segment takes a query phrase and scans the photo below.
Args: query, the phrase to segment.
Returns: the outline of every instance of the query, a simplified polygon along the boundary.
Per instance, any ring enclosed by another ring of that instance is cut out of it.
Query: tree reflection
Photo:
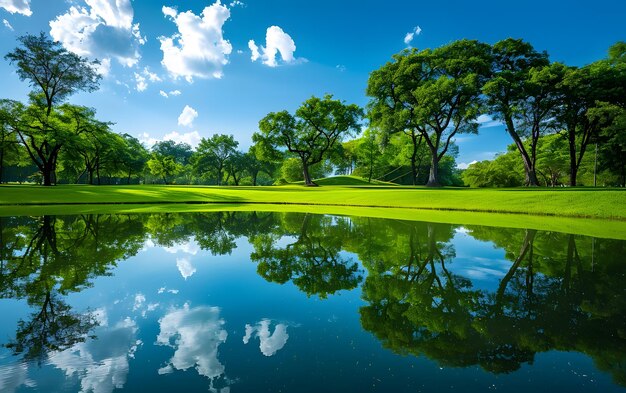
[[[517,370],[523,363],[532,363],[536,353],[554,350],[583,352],[592,357],[599,368],[610,372],[618,383],[625,384],[626,344],[626,305],[623,294],[623,281],[626,268],[623,264],[624,241],[596,240],[564,234],[523,230],[477,227],[469,229],[476,239],[492,242],[496,248],[503,248],[511,264],[493,291],[475,289],[470,280],[451,273],[446,265],[454,262],[454,251],[451,247],[452,226],[414,223],[387,228],[387,232],[396,230],[396,239],[403,244],[404,256],[399,256],[397,251],[381,249],[376,260],[369,249],[364,250],[368,275],[363,286],[363,299],[369,303],[360,310],[362,325],[379,339],[385,347],[401,354],[425,355],[443,366],[464,366],[478,365],[492,373],[507,373]],[[590,255],[592,240],[595,244],[594,254]],[[373,233],[385,232],[379,229]]]
[[[302,215],[288,214],[283,217],[282,225],[274,232],[257,234],[253,239],[254,251],[251,255],[251,260],[258,263],[257,273],[267,280],[282,284],[291,281],[302,291],[308,295],[318,295],[321,299],[340,290],[347,290],[356,288],[362,280],[358,264],[340,254],[345,233],[341,225],[334,221],[331,217],[307,214]],[[285,240],[290,242],[286,246],[280,246]]]
[[[97,216],[89,215],[63,217],[45,216],[35,219],[27,218],[7,219],[1,220],[2,260],[0,267],[0,298],[24,299],[35,310],[27,320],[19,320],[15,337],[5,345],[15,354],[22,354],[25,359],[42,362],[50,351],[61,351],[85,340],[98,322],[91,312],[77,313],[66,303],[64,296],[72,292],[77,292],[91,285],[91,279],[108,274],[117,261],[135,254],[143,246],[143,225],[133,217],[123,216]]]

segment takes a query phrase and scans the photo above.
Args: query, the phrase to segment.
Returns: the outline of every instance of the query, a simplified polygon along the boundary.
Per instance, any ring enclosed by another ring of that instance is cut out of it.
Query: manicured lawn
[[[434,189],[392,186],[326,186],[311,188],[296,185],[265,187],[162,186],[156,185],[114,186],[94,186],[76,185],[48,187],[25,185],[0,186],[0,206],[6,206],[5,211],[18,205],[129,204],[221,203],[238,204],[248,203],[267,204],[292,204],[313,205],[424,209],[528,214],[550,216],[600,218],[626,221],[626,190],[597,189],[593,190],[579,188],[571,189],[469,189],[462,188]]]

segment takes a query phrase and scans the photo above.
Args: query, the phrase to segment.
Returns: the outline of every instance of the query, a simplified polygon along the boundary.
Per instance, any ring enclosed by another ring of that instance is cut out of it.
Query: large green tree
[[[361,108],[354,104],[346,104],[339,100],[335,100],[331,95],[327,95],[322,98],[312,97],[304,102],[296,111],[294,116],[287,111],[275,112],[270,113],[259,122],[260,133],[255,133],[252,138],[258,145],[267,149],[276,150],[285,148],[301,160],[304,181],[307,186],[316,186],[311,177],[309,170],[311,166],[319,163],[326,159],[329,151],[346,137],[360,133],[360,120],[363,114]]]
[[[86,59],[66,50],[59,42],[54,42],[43,33],[39,35],[27,35],[17,38],[21,45],[5,56],[9,62],[16,65],[19,78],[33,86],[30,109],[23,113],[27,118],[17,128],[20,141],[26,148],[28,154],[43,176],[43,184],[48,186],[53,184],[59,152],[73,135],[64,131],[62,126],[54,117],[54,108],[63,102],[71,95],[79,91],[93,92],[98,88],[100,76],[96,71],[97,61],[90,62]]]
[[[460,40],[433,50],[406,50],[394,56],[392,61],[370,74],[366,95],[372,97],[369,106],[369,116],[373,125],[389,133],[407,132],[412,135],[417,149],[419,134],[431,150],[431,167],[427,186],[440,186],[439,163],[456,135],[462,133],[477,133],[478,125],[475,121],[480,112],[481,105],[480,90],[489,72],[489,47],[485,44],[470,40]]]
[[[232,135],[219,134],[215,134],[208,138],[202,138],[196,151],[197,157],[195,163],[196,169],[200,172],[206,172],[210,169],[215,169],[216,175],[216,181],[217,185],[221,185],[223,178],[223,174],[229,159],[235,154],[238,143]]]
[[[542,101],[535,102],[535,98],[542,97],[543,88],[547,88],[544,82],[551,79],[549,71],[542,77],[541,70],[549,65],[548,53],[539,53],[529,44],[520,39],[509,38],[493,44],[492,53],[491,77],[483,88],[489,113],[497,119],[502,121],[505,125],[506,130],[513,140],[521,156],[525,171],[527,185],[535,186],[539,184],[535,168],[535,162],[523,140],[530,136],[536,141],[541,133],[541,124],[550,118],[542,114],[544,110],[553,108],[554,102],[551,98],[546,100],[546,106],[542,105]],[[534,74],[537,78],[537,84],[530,82]]]

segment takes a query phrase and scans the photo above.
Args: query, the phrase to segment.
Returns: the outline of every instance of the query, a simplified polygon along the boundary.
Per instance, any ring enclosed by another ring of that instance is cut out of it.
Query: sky
[[[3,58],[18,45],[17,36],[44,32],[81,56],[102,61],[99,71],[103,75],[98,92],[74,94],[69,102],[96,108],[99,120],[114,122],[113,131],[135,135],[149,147],[158,140],[168,139],[197,145],[200,139],[218,133],[234,135],[243,151],[247,149],[260,119],[270,112],[285,110],[293,111],[310,97],[331,94],[336,98],[363,106],[369,101],[365,93],[369,73],[388,62],[392,55],[410,47],[421,49],[437,47],[464,38],[493,43],[509,37],[522,38],[539,50],[548,52],[552,60],[580,67],[605,57],[608,47],[617,41],[626,41],[626,0],[535,0],[510,2],[499,0],[480,1],[452,0],[445,2],[413,0],[327,0],[305,1],[283,0],[37,0],[0,0],[0,76],[0,97],[26,101],[30,87],[18,78],[14,67]],[[483,116],[479,136],[460,136],[455,140],[459,148],[458,165],[465,168],[470,162],[490,159],[512,142],[503,127]]]

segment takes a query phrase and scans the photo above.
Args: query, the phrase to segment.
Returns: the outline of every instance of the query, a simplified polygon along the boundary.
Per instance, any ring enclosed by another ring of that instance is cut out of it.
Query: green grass
[[[275,187],[229,187],[140,185],[130,186],[97,186],[69,185],[50,187],[23,185],[0,186],[0,216],[25,215],[102,213],[132,213],[234,210],[257,211],[303,212],[360,216],[404,220],[411,220],[547,230],[626,240],[626,190],[604,189],[477,189],[456,188],[436,189],[395,186],[361,186],[357,185],[309,187],[294,185]]]
[[[294,185],[275,187],[230,187],[142,185],[128,186],[92,186],[76,185],[47,187],[24,185],[0,186],[0,205],[10,209],[17,205],[31,205],[114,204],[125,203],[140,204],[173,203],[288,204],[423,209],[528,214],[551,216],[578,217],[626,220],[626,190],[546,189],[435,189],[393,186],[340,186],[306,187]]]

